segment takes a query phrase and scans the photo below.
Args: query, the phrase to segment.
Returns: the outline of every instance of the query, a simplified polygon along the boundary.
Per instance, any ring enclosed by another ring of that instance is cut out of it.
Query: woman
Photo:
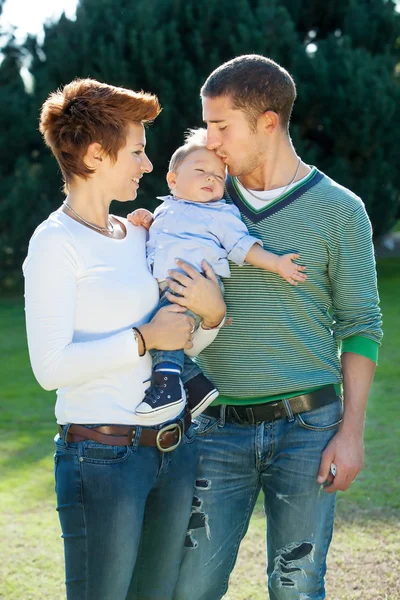
[[[173,349],[184,347],[196,353],[213,340],[225,308],[212,274],[197,279],[204,328],[199,329],[192,344],[193,323],[180,306],[161,310],[150,320],[158,301],[158,286],[146,267],[146,231],[108,213],[111,200],[127,201],[135,199],[142,175],[153,169],[145,153],[145,123],[154,120],[161,110],[156,97],[86,79],[76,80],[49,96],[41,111],[40,130],[58,162],[65,180],[66,202],[35,230],[24,266],[27,332],[31,363],[37,380],[47,390],[57,389],[56,415],[61,433],[56,440],[55,469],[58,510],[64,539],[67,595],[68,600],[167,600],[172,597],[179,569],[192,500],[196,460],[194,438],[190,425],[190,414],[180,415],[166,427],[142,427],[134,409],[141,401],[152,369],[148,349]]]

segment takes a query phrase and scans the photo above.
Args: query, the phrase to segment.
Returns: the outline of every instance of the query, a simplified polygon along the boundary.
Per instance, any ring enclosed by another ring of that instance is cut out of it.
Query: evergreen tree
[[[18,160],[22,160],[31,153],[33,148],[32,139],[34,132],[29,118],[30,114],[30,99],[27,93],[20,73],[24,51],[16,43],[14,34],[5,36],[6,42],[2,49],[3,59],[0,65],[0,88],[1,92],[0,113],[0,240],[0,285],[14,285],[15,279],[20,279],[20,272],[15,277],[15,270],[21,258],[22,252],[26,252],[27,232],[24,224],[21,230],[22,237],[17,241],[14,228],[15,218],[18,212],[24,214],[24,196],[20,196],[11,200],[15,184],[15,167]],[[24,172],[23,176],[29,179],[29,172]]]
[[[39,109],[49,92],[77,77],[92,77],[112,84],[153,92],[159,96],[163,111],[148,132],[148,153],[154,164],[154,174],[144,179],[135,205],[113,206],[113,211],[125,213],[135,206],[155,207],[156,196],[167,192],[165,176],[169,159],[175,148],[182,143],[185,129],[202,124],[199,90],[208,74],[221,63],[240,54],[259,53],[277,60],[292,73],[297,83],[298,95],[292,119],[291,132],[296,149],[302,157],[360,195],[365,202],[373,224],[375,235],[380,235],[390,228],[398,214],[400,182],[398,141],[400,89],[396,66],[400,61],[400,17],[392,0],[226,0],[135,0],[80,0],[75,22],[62,15],[57,23],[46,26],[43,45],[30,36],[22,49],[11,38],[3,48],[4,59],[0,66],[1,103],[0,110],[0,261],[18,272],[33,228],[62,200],[59,170],[37,131]],[[35,86],[30,94],[25,90],[19,69],[27,52]]]

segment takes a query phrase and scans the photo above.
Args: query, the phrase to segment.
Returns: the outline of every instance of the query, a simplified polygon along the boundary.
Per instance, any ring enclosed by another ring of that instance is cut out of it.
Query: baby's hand
[[[277,264],[277,271],[280,276],[291,284],[297,286],[299,282],[303,282],[307,279],[307,275],[302,272],[306,270],[306,267],[297,265],[292,261],[300,257],[300,255],[291,253],[293,254],[288,254],[278,257]]]
[[[140,208],[127,215],[127,220],[134,225],[139,226],[144,226],[148,231],[154,219],[154,218],[152,213],[146,209]]]

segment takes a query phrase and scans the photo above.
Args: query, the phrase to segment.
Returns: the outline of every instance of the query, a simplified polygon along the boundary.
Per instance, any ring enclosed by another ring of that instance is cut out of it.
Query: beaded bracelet
[[[138,328],[134,327],[133,326],[133,331],[139,336],[142,342],[143,348],[143,353],[138,355],[141,356],[141,357],[145,355],[147,350],[145,341],[143,336],[141,332]]]

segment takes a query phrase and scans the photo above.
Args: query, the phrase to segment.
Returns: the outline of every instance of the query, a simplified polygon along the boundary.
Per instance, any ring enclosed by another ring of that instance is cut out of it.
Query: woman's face
[[[145,153],[146,140],[144,126],[139,123],[132,123],[129,127],[125,145],[118,153],[116,162],[112,162],[108,156],[104,161],[104,169],[102,169],[102,178],[111,198],[123,202],[133,200],[136,198],[141,178],[144,173],[149,173],[153,170],[153,166]]]

